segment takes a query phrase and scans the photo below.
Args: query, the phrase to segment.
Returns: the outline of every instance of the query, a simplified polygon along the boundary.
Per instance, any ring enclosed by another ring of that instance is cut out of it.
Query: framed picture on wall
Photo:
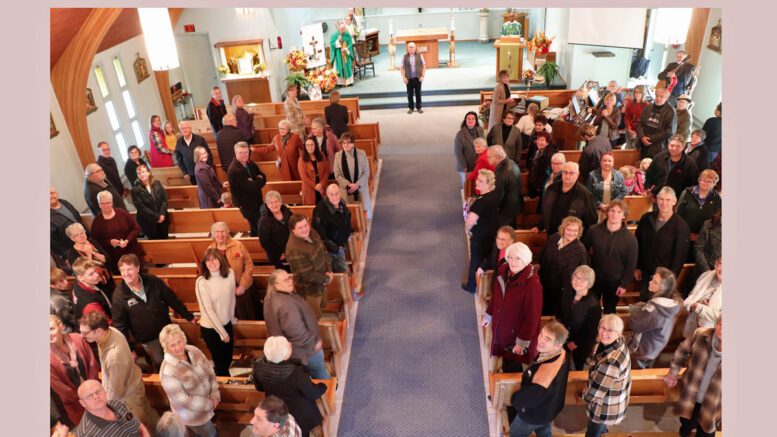
[[[91,88],[87,88],[86,91],[86,102],[87,106],[86,113],[87,115],[97,110],[97,108]]]
[[[53,120],[53,117],[50,112],[50,138],[53,138],[58,135],[59,131],[56,128],[55,124]]]
[[[712,28],[709,41],[708,48],[718,53],[721,53],[722,32],[722,28],[720,20],[719,20],[717,25]]]
[[[136,75],[137,83],[140,83],[151,75],[148,72],[147,64],[145,59],[141,57],[139,53],[136,53],[136,59],[134,62],[134,70]]]

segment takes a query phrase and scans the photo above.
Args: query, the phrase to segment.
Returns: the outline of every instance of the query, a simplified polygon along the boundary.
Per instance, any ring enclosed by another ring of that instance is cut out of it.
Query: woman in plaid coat
[[[603,316],[599,324],[599,343],[596,347],[592,356],[589,360],[591,364],[589,371],[588,385],[582,396],[589,419],[586,429],[585,437],[599,437],[603,432],[607,433],[607,425],[620,423],[624,419],[628,404],[631,381],[630,369],[631,363],[626,343],[622,335],[624,326],[622,319],[614,314],[608,314]]]

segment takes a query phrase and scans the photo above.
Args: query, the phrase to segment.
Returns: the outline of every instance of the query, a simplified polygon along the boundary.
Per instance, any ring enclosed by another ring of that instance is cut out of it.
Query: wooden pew
[[[574,94],[577,91],[573,89],[567,89],[565,90],[530,90],[530,97],[535,96],[541,96],[548,97],[550,107],[566,107]],[[491,100],[494,91],[480,91],[480,105]],[[524,89],[519,91],[514,91],[515,94],[520,94],[523,98],[525,94]]]
[[[188,186],[192,185],[189,181],[185,179],[180,169],[177,167],[163,167],[151,169],[153,177],[161,182],[163,186]],[[256,163],[259,168],[266,176],[268,182],[273,181],[284,181],[278,168],[275,164],[275,161],[260,161]],[[218,180],[222,183],[227,181],[226,172],[221,166],[214,161],[214,168]],[[215,153],[214,160],[218,159]]]
[[[264,321],[246,321],[242,320],[233,325],[234,349],[234,356],[241,360],[248,360],[252,361],[261,353],[266,339],[270,337]],[[344,353],[346,321],[329,321],[319,320],[319,327],[326,361],[328,361],[335,377],[340,377],[342,370],[342,357]],[[179,325],[186,335],[189,343],[198,347],[208,358],[212,358],[205,342],[201,337],[199,325],[176,317],[172,322]]]
[[[264,399],[265,394],[256,390],[253,384],[247,384],[246,377],[217,377],[221,401],[216,408],[214,419],[215,424],[236,424],[245,425],[249,424],[254,415],[254,408]],[[162,386],[158,374],[143,375],[145,392],[151,406],[161,413],[170,410],[169,400]],[[314,383],[323,383],[327,385],[327,391],[321,398],[316,401],[324,419],[323,426],[323,435],[327,437],[331,436],[328,425],[331,417],[336,412],[335,393],[338,379],[333,378],[329,380],[313,380]],[[235,380],[239,383],[229,383]]]
[[[285,115],[284,102],[271,102],[269,103],[248,103],[245,105],[248,109],[257,114],[268,115]],[[299,103],[301,108],[305,114],[312,113],[324,113],[324,109],[331,104],[328,100],[320,100],[316,101],[304,100],[300,100]],[[357,121],[360,117],[359,97],[355,97],[351,98],[347,97],[342,97],[339,103],[347,107],[349,112],[353,114]],[[207,120],[206,107],[195,107],[194,112],[197,120]],[[227,105],[228,110],[232,105]]]
[[[348,128],[354,135],[356,139],[376,139],[378,146],[381,142],[379,127],[379,123],[361,123],[359,124],[349,124]],[[272,139],[278,132],[277,127],[273,128],[256,129],[255,142],[259,144],[271,143]],[[379,148],[376,152],[377,156],[379,153]]]
[[[631,387],[629,405],[650,404],[663,404],[676,401],[679,393],[679,387],[668,388],[663,380],[669,369],[645,369],[631,370]],[[509,424],[506,407],[511,404],[510,398],[520,387],[522,373],[491,373],[489,377],[492,397],[492,404],[497,416],[497,422],[506,435],[509,434]],[[581,396],[587,385],[588,377],[588,371],[570,371],[568,378],[565,405],[584,405]]]
[[[199,202],[197,192],[197,187],[193,185],[181,185],[179,186],[165,186],[168,196],[168,207],[172,209],[181,208],[199,208]],[[281,194],[283,202],[288,205],[302,205],[302,199],[301,195],[302,185],[301,181],[272,181],[267,183],[262,190],[264,194],[271,190],[277,191]]]
[[[613,168],[616,170],[625,165],[631,165],[635,167],[638,167],[640,159],[640,150],[624,149],[617,149],[612,151],[615,160]],[[560,152],[565,155],[566,161],[571,162],[579,162],[582,151],[580,150],[561,150]]]

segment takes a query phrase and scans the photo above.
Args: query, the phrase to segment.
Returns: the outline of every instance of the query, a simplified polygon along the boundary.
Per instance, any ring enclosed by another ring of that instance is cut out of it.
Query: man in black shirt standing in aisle
[[[251,237],[258,237],[258,222],[260,218],[260,210],[263,203],[262,190],[267,181],[266,176],[250,158],[250,147],[247,142],[241,141],[234,145],[235,158],[230,165],[227,171],[230,191],[232,195],[233,203],[239,208],[241,213],[249,223]]]
[[[212,90],[212,97],[207,106],[206,113],[212,127],[212,132],[214,136],[223,128],[222,119],[227,113],[226,107],[222,97],[221,89],[216,85]]]

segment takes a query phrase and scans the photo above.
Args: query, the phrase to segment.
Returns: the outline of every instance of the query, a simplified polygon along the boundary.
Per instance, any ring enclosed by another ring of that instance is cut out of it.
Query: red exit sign
[[[187,32],[195,32],[195,26],[191,24],[187,25],[184,25],[184,31]]]

